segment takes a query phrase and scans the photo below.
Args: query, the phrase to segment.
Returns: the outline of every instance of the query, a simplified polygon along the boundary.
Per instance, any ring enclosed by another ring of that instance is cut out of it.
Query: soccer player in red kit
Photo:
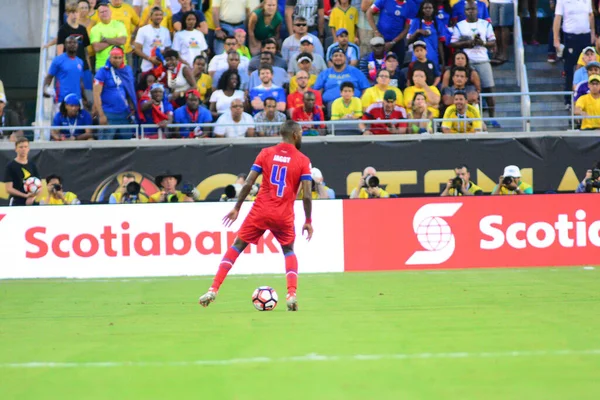
[[[220,264],[218,271],[208,292],[200,297],[199,303],[205,307],[215,300],[220,287],[239,255],[250,243],[256,244],[266,230],[270,230],[281,246],[285,259],[287,286],[286,302],[288,311],[297,311],[298,307],[296,298],[298,265],[293,249],[295,237],[293,206],[301,183],[303,191],[303,202],[306,219],[301,232],[307,232],[307,240],[311,239],[313,232],[311,221],[312,204],[311,167],[309,158],[300,152],[302,136],[302,127],[297,123],[289,120],[282,124],[280,132],[282,143],[262,150],[257,157],[246,180],[244,185],[240,191],[236,205],[223,219],[225,226],[230,226],[237,219],[239,211],[259,174],[264,176],[256,199],[248,215],[243,223],[233,244],[227,251]]]

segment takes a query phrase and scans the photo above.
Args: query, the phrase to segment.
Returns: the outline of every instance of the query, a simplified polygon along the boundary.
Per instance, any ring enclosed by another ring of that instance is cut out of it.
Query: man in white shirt
[[[493,93],[495,85],[492,69],[488,55],[488,49],[493,49],[496,44],[496,38],[492,26],[488,21],[478,18],[478,10],[477,3],[472,0],[468,0],[465,6],[465,14],[467,18],[459,23],[455,26],[450,45],[455,48],[463,49],[467,55],[470,64],[478,73],[480,77],[482,90],[485,93]],[[495,118],[495,99],[492,97],[486,97],[486,101],[490,118]],[[493,119],[489,124],[492,128],[500,128],[500,124]]]
[[[214,131],[214,136],[217,138],[230,138],[251,137],[255,136],[254,118],[243,111],[243,102],[239,98],[232,101],[229,112],[226,112],[218,118]]]
[[[224,46],[224,52],[213,57],[209,64],[208,68],[209,76],[214,77],[216,72],[219,71],[223,72],[229,68],[228,57],[228,53],[231,51],[235,51],[235,47],[237,44],[237,39],[233,36],[229,36],[225,39]],[[244,74],[248,75],[248,66],[249,62],[246,57],[240,57],[240,63],[238,69],[240,75]]]
[[[162,64],[153,53],[152,55],[152,50],[158,48],[163,52],[172,45],[170,33],[168,29],[160,25],[164,17],[163,11],[160,8],[156,7],[151,10],[150,19],[151,23],[140,28],[137,33],[134,44],[134,50],[136,54],[143,59],[141,66],[142,73],[150,71],[153,67]]]
[[[554,45],[559,55],[561,24],[562,26],[564,45],[564,50],[563,54],[564,62],[564,71],[566,75],[565,84],[565,91],[571,91],[573,83],[574,69],[580,55],[584,48],[590,45],[595,46],[596,41],[593,9],[589,0],[557,0],[553,25]],[[565,96],[565,109],[570,110],[571,106],[571,96]]]

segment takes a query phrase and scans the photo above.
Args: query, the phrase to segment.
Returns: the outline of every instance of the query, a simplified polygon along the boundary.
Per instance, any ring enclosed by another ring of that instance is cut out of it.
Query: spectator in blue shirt
[[[174,124],[191,124],[196,123],[201,124],[213,122],[212,114],[208,109],[200,105],[200,93],[195,89],[191,89],[186,92],[186,105],[175,110],[174,115]],[[198,126],[194,128],[177,128],[178,136],[185,138],[197,138],[210,137],[211,130],[210,127],[204,127]]]
[[[66,129],[54,130],[51,131],[51,140],[57,141],[68,140],[88,140],[93,139],[93,135],[92,130],[88,128],[84,129],[77,127],[85,126],[89,126],[93,125],[92,117],[82,106],[79,98],[76,94],[72,93],[66,96],[61,103],[59,112],[55,116],[53,120],[52,126],[64,126]]]
[[[410,25],[410,20],[416,17],[418,9],[417,3],[411,0],[407,1],[397,0],[375,0],[372,6],[367,10],[366,14],[367,20],[372,29],[375,36],[382,36],[385,40],[385,51],[393,51],[397,54],[401,68],[403,64],[406,47],[405,39]],[[376,27],[374,15],[380,12],[380,17]]]
[[[355,97],[360,97],[363,90],[372,86],[362,72],[357,68],[347,65],[345,52],[341,49],[337,49],[333,53],[331,58],[333,66],[320,73],[312,89],[318,90],[322,92],[323,103],[329,107],[330,103],[341,96],[340,86],[345,81],[353,82],[355,86]]]
[[[277,102],[277,110],[284,113],[286,109],[286,97],[284,89],[274,84],[273,83],[273,66],[266,64],[260,66],[258,71],[261,84],[251,89],[249,93],[249,97],[253,109],[253,113],[255,114],[264,109],[264,100],[270,97],[275,98]]]
[[[44,82],[44,97],[54,97],[54,104],[61,104],[66,95],[73,93],[82,98],[87,102],[83,85],[83,71],[84,65],[82,60],[77,57],[78,41],[76,36],[71,35],[65,39],[65,48],[66,52],[55,58],[52,62],[49,70]],[[51,84],[54,78],[56,79],[54,96],[47,89]]]
[[[129,66],[124,64],[124,53],[122,48],[115,47],[110,51],[110,55],[105,66],[97,71],[94,83],[94,108],[98,115],[100,125],[124,125],[129,124],[134,120],[136,99],[136,94],[134,86],[134,78],[132,70]],[[131,129],[108,129],[101,131],[98,135],[98,139],[111,140],[116,138],[121,139],[131,139],[135,133],[133,126]]]
[[[208,35],[208,25],[205,16],[203,12],[199,10],[195,10],[192,5],[190,0],[179,0],[181,7],[180,11],[172,15],[173,30],[180,31],[186,28],[183,24],[183,16],[188,12],[194,12],[197,18],[197,24],[196,29],[200,30],[204,35]]]
[[[349,42],[349,37],[348,30],[344,28],[341,28],[336,31],[336,42],[328,47],[326,55],[326,59],[328,67],[332,67],[331,56],[336,49],[341,49],[345,52],[346,56],[347,63],[352,66],[357,67],[360,59],[360,48],[355,44]]]
[[[416,18],[411,20],[408,36],[408,43],[411,44],[417,41],[423,41],[426,45],[426,58],[437,64],[445,65],[444,58],[444,46],[448,37],[447,29],[443,22],[434,17],[434,6],[432,0],[424,0],[420,7]],[[413,51],[413,56],[412,61],[417,61]]]
[[[459,22],[465,20],[466,18],[465,10],[466,0],[459,0],[452,8],[452,20],[454,25]],[[476,1],[478,12],[478,18],[486,20],[491,23],[491,19],[489,14],[488,7],[485,2],[481,1]]]

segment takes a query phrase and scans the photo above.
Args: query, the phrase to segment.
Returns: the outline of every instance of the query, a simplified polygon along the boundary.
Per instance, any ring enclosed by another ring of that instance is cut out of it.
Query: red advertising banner
[[[555,195],[531,195],[435,198],[385,199],[367,201],[344,200],[344,229],[345,271],[376,271],[410,269],[431,269],[497,267],[567,266],[597,264],[600,259],[600,196],[593,194],[581,194]]]

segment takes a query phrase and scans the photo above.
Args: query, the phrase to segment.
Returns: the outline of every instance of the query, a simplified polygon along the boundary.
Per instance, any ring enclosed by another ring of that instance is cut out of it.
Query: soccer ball
[[[41,190],[42,186],[41,181],[39,178],[35,177],[30,177],[24,181],[24,189],[26,193],[30,194],[30,193],[34,194],[38,193]]]
[[[255,308],[259,311],[269,311],[273,310],[276,306],[278,301],[278,296],[274,289],[268,286],[261,286],[254,291],[252,295],[252,301]]]

